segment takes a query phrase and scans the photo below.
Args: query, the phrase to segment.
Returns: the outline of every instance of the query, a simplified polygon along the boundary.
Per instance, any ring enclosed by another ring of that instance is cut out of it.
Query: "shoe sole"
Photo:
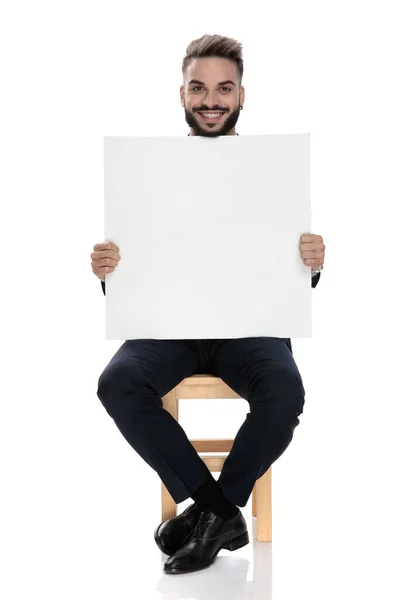
[[[249,536],[247,530],[245,533],[233,539],[225,545],[220,548],[225,549],[232,551],[236,550],[248,544],[249,542]],[[201,565],[197,568],[186,569],[186,570],[177,568],[168,570],[164,568],[164,572],[167,574],[183,574],[198,571],[206,568],[212,565],[217,557],[218,553],[206,564]]]

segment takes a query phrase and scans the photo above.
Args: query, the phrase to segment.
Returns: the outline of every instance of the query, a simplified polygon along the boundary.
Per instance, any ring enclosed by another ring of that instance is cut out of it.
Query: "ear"
[[[183,84],[180,88],[180,92],[181,106],[184,107],[185,105],[185,97],[184,88]]]
[[[240,105],[244,105],[245,97],[245,90],[243,86],[240,87],[239,97],[240,101]]]

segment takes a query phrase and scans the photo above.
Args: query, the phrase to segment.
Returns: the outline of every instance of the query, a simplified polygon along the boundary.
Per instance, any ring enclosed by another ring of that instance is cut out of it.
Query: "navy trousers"
[[[164,340],[142,339],[125,341],[110,361],[99,378],[97,395],[122,434],[135,451],[158,473],[176,503],[184,501],[212,475],[191,444],[183,428],[163,407],[162,398],[185,378],[195,374],[212,374],[219,377],[249,403],[249,411],[234,440],[233,447],[226,460],[218,481],[226,498],[241,508],[246,505],[256,481],[286,449],[292,439],[294,429],[299,423],[298,417],[303,411],[305,392],[300,374],[286,339],[270,337],[249,338],[189,340]]]

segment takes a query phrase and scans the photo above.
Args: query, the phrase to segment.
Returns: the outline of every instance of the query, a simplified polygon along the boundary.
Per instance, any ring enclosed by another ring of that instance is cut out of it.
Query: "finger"
[[[303,251],[302,250],[301,255],[303,259],[310,259],[315,258],[315,253],[310,251]]]
[[[300,250],[308,251],[313,249],[314,248],[314,244],[311,242],[312,243],[306,242],[300,244]]]
[[[99,273],[101,274],[105,274],[110,273],[114,271],[115,267],[112,267],[108,266],[106,267],[102,267],[99,269]]]
[[[301,243],[300,246],[300,250],[314,250],[318,251],[325,250],[325,246],[323,243],[315,242],[309,242],[305,243]]]
[[[105,281],[105,275],[106,275],[113,272],[115,268],[111,267],[102,267],[99,269],[93,269],[94,274],[98,277],[103,281]]]
[[[105,242],[101,243],[95,244],[96,245],[92,248],[96,251],[101,251],[106,249],[108,245],[108,243],[103,243]]]
[[[98,251],[106,250],[111,249],[109,250],[114,250],[117,252],[119,252],[119,247],[111,242],[102,242],[104,243],[99,243],[94,246],[93,250]]]
[[[304,251],[306,252],[301,252],[301,255],[303,259],[315,259],[320,260],[324,258],[324,253],[322,252],[316,252]]]
[[[112,258],[102,258],[101,260],[95,261],[92,262],[92,266],[103,267],[111,267],[115,268],[116,265],[117,267],[118,261]]]
[[[323,243],[323,238],[321,235],[311,234],[303,234],[300,238],[300,242],[308,242]]]
[[[301,243],[306,242],[312,242],[314,239],[314,234],[304,234],[300,237],[300,241]]]
[[[104,250],[100,251],[94,252],[91,255],[92,260],[100,260],[104,258],[112,258],[116,260],[120,260],[121,257],[116,251],[112,250]]]

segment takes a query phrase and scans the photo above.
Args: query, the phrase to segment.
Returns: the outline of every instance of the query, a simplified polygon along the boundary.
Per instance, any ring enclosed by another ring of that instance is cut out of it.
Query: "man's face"
[[[186,121],[192,130],[190,134],[210,137],[216,137],[222,135],[232,135],[240,114],[240,106],[244,101],[244,88],[239,85],[237,67],[232,61],[223,58],[211,57],[193,59],[186,71],[184,79],[184,84],[181,88],[181,102],[185,109],[185,115]]]

